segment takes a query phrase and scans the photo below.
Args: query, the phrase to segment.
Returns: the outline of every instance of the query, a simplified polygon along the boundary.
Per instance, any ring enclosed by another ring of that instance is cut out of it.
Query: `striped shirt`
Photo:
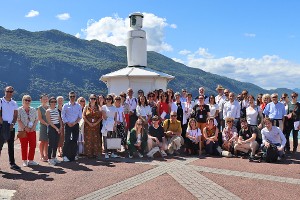
[[[51,122],[54,124],[59,124],[60,123],[59,118],[59,112],[57,108],[53,109],[49,109]]]

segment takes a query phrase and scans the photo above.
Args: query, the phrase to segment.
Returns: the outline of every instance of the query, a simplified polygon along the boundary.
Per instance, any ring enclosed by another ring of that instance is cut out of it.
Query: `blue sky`
[[[299,87],[300,63],[299,49],[300,39],[300,1],[295,0],[285,1],[274,0],[264,1],[254,0],[250,1],[228,0],[188,0],[182,1],[160,0],[132,1],[114,0],[107,1],[97,0],[82,0],[72,1],[54,0],[50,1],[30,0],[11,0],[9,1],[1,1],[0,14],[0,26],[11,30],[20,28],[32,31],[55,29],[74,35],[82,39],[96,39],[118,45],[125,45],[126,35],[128,28],[128,15],[133,12],[141,12],[145,15],[144,28],[147,32],[148,44],[148,50],[154,50],[188,66],[202,69],[209,72],[256,84],[264,88],[286,87],[291,88]]]

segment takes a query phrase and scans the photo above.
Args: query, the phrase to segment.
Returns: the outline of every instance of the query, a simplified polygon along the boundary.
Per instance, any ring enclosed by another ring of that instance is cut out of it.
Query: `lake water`
[[[36,108],[41,104],[40,101],[32,101],[31,104],[32,107]],[[22,102],[21,101],[17,101],[18,106],[20,107],[22,104]],[[37,132],[39,129],[39,122],[37,125]],[[15,127],[17,132],[18,129],[17,128],[18,126],[16,122],[16,126]],[[298,138],[300,139],[300,134],[298,134]],[[292,132],[291,134],[291,139],[292,137]]]

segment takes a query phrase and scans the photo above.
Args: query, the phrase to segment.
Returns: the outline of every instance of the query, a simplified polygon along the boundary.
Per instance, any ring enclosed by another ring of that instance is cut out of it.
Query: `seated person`
[[[265,118],[264,120],[265,128],[261,129],[263,150],[265,153],[266,149],[271,145],[269,144],[273,144],[277,146],[278,154],[278,160],[281,160],[284,154],[284,148],[286,143],[286,139],[281,130],[279,127],[275,126],[272,125],[272,122],[270,118]]]
[[[172,155],[174,153],[179,156],[179,152],[178,151],[180,148],[184,143],[184,141],[181,135],[182,131],[181,124],[181,122],[177,120],[177,113],[173,111],[171,113],[171,119],[168,119],[164,121],[163,126],[166,137],[167,143],[167,147],[168,153]]]
[[[234,119],[230,117],[226,117],[225,120],[226,126],[223,130],[222,135],[223,142],[222,149],[228,152],[222,152],[222,155],[229,156],[233,156],[231,155],[234,151],[234,145],[237,139],[238,134],[237,132],[237,128],[234,126],[233,125]]]
[[[129,159],[133,157],[133,153],[137,152],[138,156],[141,158],[142,158],[147,146],[148,135],[145,133],[144,132],[142,119],[138,119],[135,124],[134,128],[131,130],[130,135],[128,142],[129,155]]]
[[[159,117],[156,115],[152,117],[152,125],[149,127],[148,132],[148,148],[149,152],[147,154],[148,157],[153,157],[153,156],[158,150],[164,158],[167,155],[164,150],[165,146],[166,146],[165,143],[164,131],[163,127],[159,124]],[[158,148],[155,148],[156,147]]]
[[[188,123],[188,127],[186,133],[185,145],[186,149],[187,150],[189,155],[194,154],[199,154],[200,157],[201,155],[201,130],[197,127],[197,123],[196,119],[192,118],[191,118]]]
[[[249,159],[249,160],[253,160],[255,153],[259,146],[256,140],[257,133],[252,131],[251,127],[248,124],[246,119],[245,118],[241,118],[243,119],[240,119],[241,126],[241,130],[239,131],[239,135],[238,140],[234,147],[235,152],[240,151],[241,151],[247,154],[250,150],[251,152]]]
[[[205,148],[206,154],[211,155],[220,155],[218,149],[220,149],[219,145],[218,144],[218,134],[219,130],[214,123],[214,119],[215,120],[213,117],[206,119],[207,123],[207,124],[203,131],[204,146]]]

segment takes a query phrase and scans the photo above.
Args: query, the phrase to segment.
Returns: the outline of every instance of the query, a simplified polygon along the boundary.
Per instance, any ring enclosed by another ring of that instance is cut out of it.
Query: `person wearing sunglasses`
[[[4,97],[0,99],[0,125],[2,126],[2,130],[0,133],[0,156],[1,154],[2,148],[5,142],[7,142],[8,146],[9,161],[11,166],[11,169],[18,170],[21,168],[15,163],[14,152],[15,131],[14,126],[17,120],[18,112],[18,107],[16,102],[12,99],[14,91],[14,89],[12,86],[8,86],[4,89],[5,95]]]
[[[37,113],[36,109],[30,106],[31,102],[31,97],[28,95],[24,95],[22,99],[22,106],[18,108],[18,131],[26,131],[26,136],[23,138],[18,138],[20,139],[21,147],[21,153],[23,162],[23,166],[25,167],[29,165],[39,165],[34,160],[36,144],[36,126],[38,122]]]
[[[292,153],[296,153],[298,145],[298,132],[300,128],[300,125],[296,123],[296,127],[294,126],[295,122],[299,122],[300,118],[300,104],[298,101],[297,103],[298,93],[294,92],[291,95],[292,100],[288,102],[287,107],[287,114],[285,118],[286,119],[285,126],[283,132],[285,136],[287,141],[286,144],[285,149],[288,154],[290,153],[290,139],[289,141],[291,131],[292,131],[293,137],[293,149]]]
[[[102,144],[101,139],[99,134],[100,124],[100,123],[102,119],[102,113],[99,106],[97,102],[97,98],[95,94],[90,94],[89,99],[88,105],[85,106],[83,111],[83,115],[82,115],[84,122],[84,154],[89,158],[93,158],[98,157],[99,160],[101,158],[102,150]]]
[[[74,159],[77,153],[77,147],[78,149],[77,143],[79,135],[79,121],[81,120],[82,116],[82,109],[80,105],[76,102],[76,95],[74,91],[70,91],[72,92],[69,92],[69,102],[64,104],[62,111],[62,115],[61,113],[63,123],[65,124],[64,128],[65,130],[65,134],[63,150],[63,161],[68,162]],[[73,146],[74,143],[74,149],[69,146]]]
[[[50,97],[49,100],[49,107],[46,111],[46,118],[49,125],[48,126],[48,137],[49,141],[48,146],[48,161],[49,165],[55,165],[59,163],[61,162],[56,158],[56,156],[57,150],[61,132],[63,132],[61,130],[63,127],[61,118],[59,114],[59,112],[56,106],[57,102],[55,97]]]

